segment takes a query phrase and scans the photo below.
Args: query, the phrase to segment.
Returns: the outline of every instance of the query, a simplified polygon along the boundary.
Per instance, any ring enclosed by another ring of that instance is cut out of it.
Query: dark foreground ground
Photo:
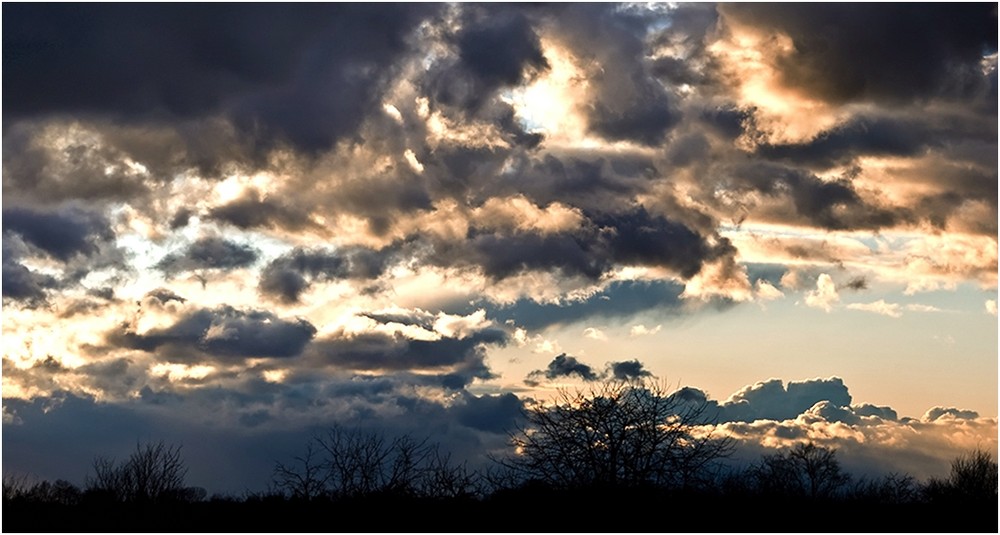
[[[858,501],[719,496],[642,491],[596,493],[523,490],[497,494],[485,500],[382,497],[334,502],[326,501],[303,502],[278,498],[216,499],[192,503],[148,504],[85,503],[70,505],[5,502],[1,526],[4,532],[993,532],[998,532],[996,500],[976,503],[959,501],[895,504]]]

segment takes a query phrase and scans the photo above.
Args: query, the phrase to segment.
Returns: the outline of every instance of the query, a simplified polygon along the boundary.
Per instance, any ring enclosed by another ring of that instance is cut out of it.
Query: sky
[[[737,440],[736,461],[807,440],[837,449],[844,467],[857,473],[907,472],[919,478],[946,475],[951,458],[978,446],[997,452],[997,4],[385,4],[59,5],[3,4],[2,352],[4,472],[83,483],[95,455],[125,456],[140,440],[182,443],[190,483],[216,491],[262,490],[275,463],[300,453],[311,434],[337,424],[429,436],[462,460],[503,452],[524,403],[608,380],[651,379],[713,409],[721,432]]]

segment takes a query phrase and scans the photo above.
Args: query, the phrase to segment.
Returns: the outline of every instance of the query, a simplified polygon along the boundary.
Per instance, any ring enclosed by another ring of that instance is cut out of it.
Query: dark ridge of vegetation
[[[879,478],[855,479],[841,469],[835,450],[806,442],[763,457],[747,468],[729,471],[719,462],[731,452],[731,442],[704,431],[709,415],[649,383],[616,382],[583,392],[566,393],[553,405],[530,405],[523,426],[510,433],[513,452],[483,471],[456,464],[430,440],[336,427],[314,438],[289,462],[276,462],[271,486],[266,492],[208,497],[204,489],[185,486],[181,447],[159,443],[141,444],[122,462],[98,456],[82,489],[64,480],[33,482],[7,475],[3,483],[3,530],[22,532],[560,532],[900,532],[997,532],[997,463],[988,452],[976,450],[954,459],[949,477],[921,483],[906,475],[889,474]]]

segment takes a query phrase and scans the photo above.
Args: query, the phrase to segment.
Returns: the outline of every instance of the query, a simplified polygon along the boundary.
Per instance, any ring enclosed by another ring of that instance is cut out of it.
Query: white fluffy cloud
[[[818,276],[815,290],[809,292],[805,297],[805,302],[808,306],[821,309],[827,312],[831,311],[833,307],[840,299],[836,286],[828,274],[824,273]]]

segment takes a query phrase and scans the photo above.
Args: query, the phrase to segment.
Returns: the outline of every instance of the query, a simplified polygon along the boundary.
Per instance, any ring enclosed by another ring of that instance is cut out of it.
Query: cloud
[[[984,83],[980,63],[985,52],[996,49],[996,11],[990,6],[977,6],[955,11],[936,5],[919,6],[915,9],[872,5],[854,10],[842,5],[813,6],[793,5],[754,6],[734,4],[719,7],[725,19],[745,24],[764,34],[787,36],[795,46],[775,59],[783,85],[798,89],[811,96],[831,102],[877,102],[898,103],[937,96],[966,97]],[[900,36],[918,36],[912,39],[904,39]]]
[[[580,362],[574,357],[563,353],[558,355],[550,362],[545,370],[537,370],[530,372],[524,382],[529,385],[538,385],[538,379],[543,377],[547,379],[553,380],[566,377],[576,376],[585,381],[597,381],[601,377],[589,366]]]
[[[405,52],[405,38],[423,16],[435,12],[432,6],[408,6],[391,12],[371,6],[312,6],[294,13],[278,6],[204,6],[197,9],[198,24],[178,25],[192,13],[167,5],[146,9],[82,5],[41,8],[24,5],[9,15],[23,22],[5,33],[5,48],[12,59],[9,73],[19,81],[11,85],[4,111],[10,118],[57,113],[96,113],[113,117],[167,114],[177,117],[223,114],[245,132],[255,131],[265,145],[281,139],[310,152],[331,146],[334,141],[353,132],[377,102],[376,96],[385,80],[384,72]],[[44,34],[16,29],[41,25],[49,29]],[[130,32],[139,26],[147,39],[135,40]],[[273,29],[264,37],[257,30],[264,24]]]
[[[24,241],[56,259],[65,262],[76,255],[94,255],[98,250],[100,242],[110,241],[114,236],[109,223],[100,213],[92,212],[73,205],[67,205],[52,211],[45,211],[19,207],[10,207],[3,210],[3,226],[6,232],[17,233]]]
[[[987,300],[985,303],[985,308],[988,313],[994,316],[997,316],[997,300]]]
[[[847,309],[865,311],[896,318],[902,317],[901,305],[894,303],[887,303],[881,299],[877,301],[869,303],[852,303],[847,305]]]
[[[609,363],[610,376],[616,380],[629,380],[647,377],[652,377],[652,373],[644,369],[643,363],[635,359],[630,361],[613,362]]]
[[[819,275],[816,286],[816,290],[809,292],[805,298],[805,302],[808,306],[822,309],[827,312],[831,311],[834,303],[839,302],[839,296],[831,277],[824,273]]]
[[[596,368],[562,353],[551,330],[568,325],[591,339],[658,333],[667,319],[702,318],[749,300],[767,301],[801,290],[805,305],[829,311],[839,307],[893,314],[933,310],[893,298],[841,305],[844,291],[906,287],[907,293],[981,286],[995,315],[997,188],[995,5],[946,6],[644,5],[309,5],[293,11],[276,5],[132,6],[15,4],[4,8],[4,27],[3,250],[4,338],[13,353],[4,359],[4,423],[23,423],[4,438],[5,460],[73,457],[86,467],[93,452],[115,453],[111,440],[134,445],[135,433],[164,433],[199,447],[198,469],[263,488],[275,460],[295,451],[310,433],[334,421],[430,432],[471,453],[505,446],[502,432],[522,402],[501,384],[510,371],[500,349],[513,338],[526,359],[545,354],[533,379],[646,376],[639,360],[613,361]],[[873,467],[876,454],[926,467],[945,458],[947,432],[995,435],[995,422],[946,408],[932,421],[902,421],[889,406],[855,405],[836,379],[754,385],[722,403],[691,386],[682,396],[704,401],[740,435],[774,446],[809,437],[839,445]],[[218,278],[209,290],[191,281]]]
[[[262,227],[267,228],[278,227],[293,230],[298,230],[315,226],[306,214],[292,206],[287,205],[270,198],[263,198],[257,191],[249,191],[239,198],[228,203],[212,208],[207,217],[230,224],[238,228],[245,229]]]
[[[16,261],[5,250],[2,267],[2,297],[29,303],[39,304],[45,300],[46,289],[58,287],[58,282],[54,277],[33,271]]]
[[[246,267],[254,263],[258,259],[259,253],[255,248],[218,237],[203,237],[190,244],[183,250],[166,255],[156,264],[157,268],[168,274],[175,274],[179,272],[202,270],[225,270]]]
[[[658,333],[661,329],[663,325],[657,325],[653,328],[649,328],[642,324],[641,324],[631,326],[629,331],[630,335],[634,337],[639,336],[649,335]]]
[[[541,70],[547,69],[548,65],[540,47],[539,39],[528,19],[521,13],[507,11],[484,14],[482,20],[465,22],[460,32],[456,37],[461,65],[485,84],[487,88],[496,88],[502,85],[515,85],[522,79],[525,69],[530,68]]]
[[[380,250],[375,250],[358,246],[348,246],[334,250],[322,248],[297,248],[273,260],[261,270],[259,288],[262,293],[276,297],[287,303],[297,303],[301,295],[315,282],[324,282],[350,278],[363,280],[378,278],[387,268],[395,250],[391,247]]]
[[[784,293],[766,280],[762,279],[758,279],[755,285],[755,298],[762,301],[769,301],[779,299],[784,297]]]
[[[508,306],[486,306],[487,311],[499,321],[511,320],[517,325],[531,330],[542,329],[551,326],[568,324],[590,318],[626,318],[644,311],[653,310],[668,316],[680,313],[682,302],[679,297],[684,288],[678,284],[664,281],[616,281],[609,284],[603,289],[581,300],[572,300],[554,303],[540,303],[530,299],[521,299]]]
[[[108,333],[108,341],[115,346],[154,352],[171,361],[190,362],[206,357],[224,360],[235,358],[287,358],[299,355],[317,332],[316,327],[303,319],[285,320],[270,312],[255,310],[241,310],[226,306],[213,309],[199,309],[186,313],[167,328],[156,328],[140,333],[130,330]]]
[[[414,339],[398,333],[368,332],[351,335],[328,336],[314,341],[307,350],[307,359],[314,365],[339,370],[371,372],[432,371],[437,373],[438,384],[451,388],[462,388],[475,378],[487,379],[493,376],[485,362],[485,348],[490,345],[503,346],[508,342],[509,336],[505,331],[492,327],[484,326],[474,332],[462,332],[467,336],[453,337],[439,335],[425,339]]]
[[[922,421],[927,422],[933,422],[942,419],[975,419],[979,417],[977,412],[969,410],[963,410],[952,407],[942,407],[938,406],[930,409],[922,416]]]
[[[608,341],[608,336],[599,329],[591,327],[587,327],[589,328],[584,329],[583,334],[584,337],[600,341]]]
[[[850,406],[852,399],[842,379],[835,377],[827,379],[815,379],[803,381],[790,381],[786,386],[780,379],[773,379],[747,386],[730,396],[728,400],[719,405],[720,410],[719,421],[726,421],[783,420],[794,418],[819,402],[827,401],[838,407]]]
[[[586,104],[588,130],[609,140],[630,141],[654,146],[663,141],[672,127],[679,121],[680,116],[670,96],[655,75],[651,64],[645,60],[643,39],[646,35],[646,22],[641,14],[618,9],[609,5],[553,6],[551,16],[559,38],[579,54],[592,59],[593,75],[589,76],[588,100]]]

